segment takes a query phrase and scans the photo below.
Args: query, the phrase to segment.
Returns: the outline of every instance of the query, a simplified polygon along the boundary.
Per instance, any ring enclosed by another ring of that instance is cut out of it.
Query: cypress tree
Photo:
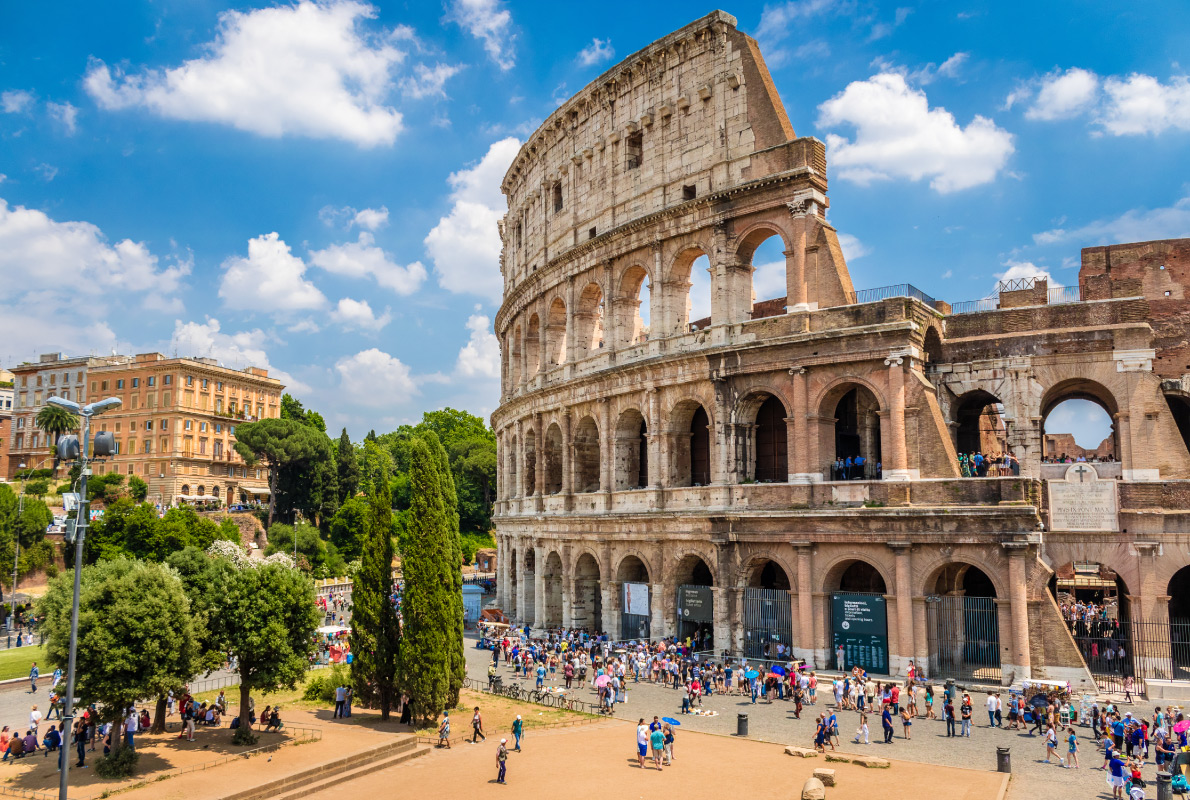
[[[353,656],[351,671],[355,694],[365,706],[380,708],[382,721],[388,719],[395,695],[396,663],[400,633],[395,610],[392,603],[392,499],[387,458],[368,459],[369,466],[374,466],[375,474],[369,476],[373,489],[370,496],[366,530],[361,537],[361,566],[354,581],[351,641]],[[367,448],[376,448],[377,444],[369,442]]]
[[[402,559],[404,590],[402,598],[402,627],[397,672],[401,686],[410,696],[416,721],[420,726],[431,723],[442,709],[449,707],[454,664],[449,643],[456,636],[452,619],[454,583],[452,574],[459,571],[458,564],[453,562],[450,541],[452,507],[448,505],[448,494],[443,484],[437,459],[425,437],[415,437],[410,441],[409,454],[411,506],[406,516],[408,533]]]
[[[342,431],[338,446],[337,460],[339,501],[340,505],[355,494],[358,489],[360,481],[360,468],[355,450],[352,444],[345,427]]]
[[[463,643],[464,625],[462,595],[462,565],[463,555],[460,532],[457,493],[447,454],[436,433],[431,430],[424,434],[427,444],[433,457],[443,491],[447,518],[446,545],[450,567],[451,585],[449,628],[447,644],[450,657],[450,706],[456,706],[466,674],[466,667]]]

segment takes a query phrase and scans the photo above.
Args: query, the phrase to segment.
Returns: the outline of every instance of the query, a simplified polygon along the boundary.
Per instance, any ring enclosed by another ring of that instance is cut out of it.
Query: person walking
[[[497,783],[506,784],[506,767],[508,755],[507,742],[507,738],[502,738],[498,747],[496,757],[498,768],[498,772]]]
[[[515,740],[515,749],[517,752],[521,752],[521,746],[520,744],[523,732],[523,721],[521,715],[518,714],[512,724],[512,730]]]
[[[477,744],[479,739],[486,741],[486,736],[483,732],[482,719],[478,705],[474,710],[472,721],[473,733],[473,737],[470,743]]]

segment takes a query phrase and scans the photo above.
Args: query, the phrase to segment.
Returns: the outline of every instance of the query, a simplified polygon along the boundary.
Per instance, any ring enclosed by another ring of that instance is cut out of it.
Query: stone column
[[[534,629],[539,629],[545,626],[545,581],[544,577],[545,567],[545,547],[536,544],[533,549],[535,559],[534,580],[533,585],[534,599],[533,620],[531,624]]]
[[[914,634],[912,608],[913,598],[911,560],[911,546],[909,542],[890,542],[889,546],[895,553],[895,593],[897,608],[898,651],[894,654],[890,652],[889,665],[891,674],[897,675],[905,673],[909,662],[915,652],[913,641]]]
[[[1004,665],[1006,672],[1009,668],[1015,673],[1014,680],[1031,679],[1031,657],[1029,639],[1028,600],[1026,583],[1027,571],[1026,558],[1029,546],[1023,542],[1006,542],[1002,545],[1008,550],[1009,562],[1010,605],[1012,620],[1013,657],[1011,665]]]
[[[798,659],[812,660],[815,646],[814,634],[813,605],[812,548],[811,542],[791,542],[797,553],[797,604],[796,625],[797,637],[794,655]]]
[[[910,480],[915,477],[908,468],[906,446],[904,371],[904,358],[900,355],[892,355],[883,362],[889,367],[888,374],[889,412],[888,419],[889,429],[887,440],[889,445],[883,468],[883,479],[888,480]]]

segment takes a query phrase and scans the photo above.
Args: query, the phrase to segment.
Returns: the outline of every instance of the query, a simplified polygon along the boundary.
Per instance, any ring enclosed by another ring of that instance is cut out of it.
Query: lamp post
[[[49,397],[47,403],[71,410],[82,418],[82,438],[77,443],[80,468],[80,500],[76,519],[75,540],[74,580],[65,706],[61,717],[64,723],[64,732],[73,730],[73,710],[76,672],[81,578],[85,533],[89,523],[89,504],[87,500],[87,480],[91,472],[88,454],[90,435],[89,427],[92,417],[119,406],[123,403],[119,398],[111,397],[84,406],[62,397]],[[68,800],[68,770],[71,759],[63,753],[60,775],[59,800]],[[68,448],[72,445],[68,441],[64,447]]]

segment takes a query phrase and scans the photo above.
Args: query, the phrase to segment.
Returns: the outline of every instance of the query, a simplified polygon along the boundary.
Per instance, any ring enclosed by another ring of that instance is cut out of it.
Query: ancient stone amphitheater
[[[574,626],[630,637],[696,636],[702,648],[761,656],[783,645],[821,668],[859,663],[878,673],[902,674],[912,659],[929,674],[1008,683],[1028,678],[1107,686],[1131,677],[1153,696],[1185,694],[1190,671],[1190,481],[1190,363],[1182,288],[1190,262],[1190,241],[1170,241],[1084,249],[1078,288],[1051,291],[1041,279],[1002,286],[997,297],[953,307],[907,285],[856,291],[828,213],[827,155],[822,141],[795,135],[756,43],[717,11],[651,44],[609,70],[556,110],[526,142],[501,184],[509,209],[502,222],[504,299],[495,324],[502,349],[502,403],[491,419],[499,440],[498,603],[509,617],[540,628]],[[1045,422],[1051,410],[1070,397],[1091,400],[1112,416],[1111,462],[1054,464],[1045,451]],[[775,236],[785,257],[784,297],[755,298],[753,254]],[[979,450],[1016,457],[978,477],[964,477],[957,454]],[[1096,623],[1069,622],[1069,605],[1105,607]],[[709,285],[709,317],[701,319],[690,289]]]

